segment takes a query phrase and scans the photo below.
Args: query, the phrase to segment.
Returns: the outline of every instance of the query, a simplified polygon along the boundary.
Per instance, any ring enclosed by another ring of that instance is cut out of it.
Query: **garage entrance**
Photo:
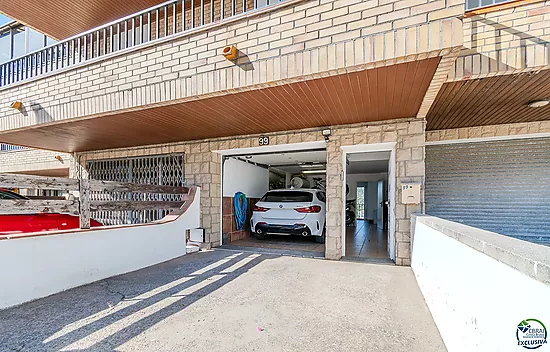
[[[261,248],[266,251],[282,252],[289,254],[324,257],[325,247],[321,234],[325,224],[325,201],[324,194],[326,175],[326,150],[324,142],[310,142],[291,145],[284,145],[238,149],[222,152],[222,215],[221,244],[227,247]],[[256,206],[259,201],[261,206]]]
[[[392,159],[393,149],[385,150],[362,151],[359,147],[355,152],[344,152],[345,189],[344,223],[343,244],[343,255],[348,258],[381,260],[392,258],[393,247],[389,234],[393,235],[394,217],[394,207],[390,207],[390,200],[395,198],[395,174]]]

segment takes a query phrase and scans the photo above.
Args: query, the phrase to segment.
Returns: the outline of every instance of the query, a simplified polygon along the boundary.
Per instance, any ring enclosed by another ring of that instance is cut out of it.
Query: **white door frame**
[[[341,232],[342,252],[341,254],[344,258],[346,251],[346,230],[345,215],[346,197],[345,192],[347,175],[346,166],[347,154],[373,152],[390,151],[389,165],[388,170],[388,200],[390,205],[388,211],[389,220],[388,223],[388,247],[390,259],[395,260],[395,213],[396,191],[396,161],[395,157],[396,151],[396,142],[385,142],[387,143],[367,144],[361,144],[349,146],[341,146],[342,154],[342,166],[343,170],[342,185],[342,227]]]
[[[315,149],[326,149],[326,141],[315,141],[313,142],[305,142],[289,144],[269,145],[265,146],[238,148],[219,150],[215,150],[212,152],[218,153],[220,158],[221,171],[220,178],[220,214],[219,212],[220,220],[220,231],[219,229],[220,247],[223,243],[223,183],[224,175],[223,160],[224,156],[233,156],[249,154],[279,153],[301,151]]]

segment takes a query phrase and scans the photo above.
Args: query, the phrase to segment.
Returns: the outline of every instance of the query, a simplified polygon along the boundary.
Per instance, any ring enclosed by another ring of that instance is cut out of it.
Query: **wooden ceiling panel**
[[[531,108],[527,106],[532,101],[550,98],[550,70],[543,71],[497,76],[486,78],[445,83],[436,98],[427,116],[427,130],[434,130],[513,123],[544,121],[542,120],[550,120],[550,105],[542,108]]]
[[[439,62],[439,57],[384,67],[262,89],[243,92],[205,99],[85,119],[78,118],[34,126],[0,133],[1,142],[69,152],[106,149],[182,141],[273,132],[412,117],[416,116],[423,98]]]
[[[163,0],[140,0],[124,1],[102,0],[14,0],[10,1],[2,1],[0,11],[9,17],[21,22],[59,40],[67,38],[104,24],[132,14],[164,2]]]
[[[36,176],[57,177],[69,177],[69,168],[67,167],[68,168],[51,169],[35,170],[20,172],[13,172],[16,174],[37,175]]]

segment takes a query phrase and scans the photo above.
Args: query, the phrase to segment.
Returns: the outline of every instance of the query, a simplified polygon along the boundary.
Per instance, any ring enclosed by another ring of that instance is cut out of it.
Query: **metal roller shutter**
[[[525,139],[426,146],[426,188],[425,193],[427,214],[502,234],[535,242],[550,244],[550,138]]]

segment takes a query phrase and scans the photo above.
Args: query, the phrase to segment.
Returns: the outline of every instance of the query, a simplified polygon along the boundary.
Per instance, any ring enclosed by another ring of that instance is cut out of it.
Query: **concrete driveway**
[[[0,312],[0,351],[273,351],[446,351],[442,341],[418,288],[410,268],[376,264],[331,261],[225,250],[217,250],[189,255],[152,267],[71,290]]]

